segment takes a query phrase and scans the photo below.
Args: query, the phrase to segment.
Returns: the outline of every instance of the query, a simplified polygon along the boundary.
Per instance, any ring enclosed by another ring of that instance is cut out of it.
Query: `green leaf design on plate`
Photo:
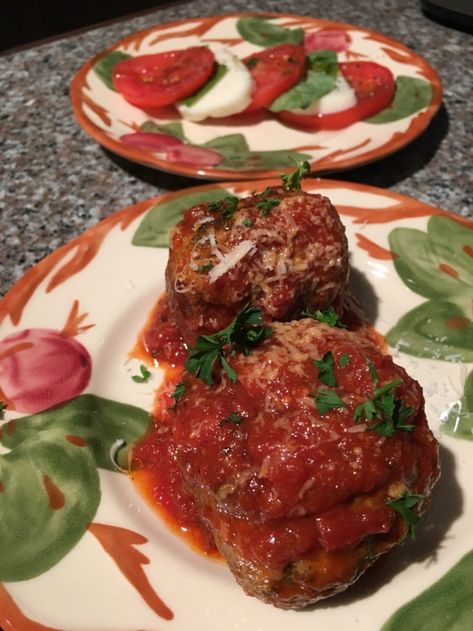
[[[184,133],[182,123],[179,121],[172,122],[164,124],[158,124],[152,121],[145,121],[140,127],[141,131],[149,133],[160,133],[172,136],[184,142],[188,141],[187,140]]]
[[[223,160],[218,164],[219,168],[233,169],[238,170],[244,169],[259,170],[280,169],[288,167],[295,167],[295,163],[312,159],[311,155],[286,150],[264,151],[255,151],[249,150],[248,144],[245,138],[242,134],[237,133],[215,138],[201,146],[209,148],[219,152],[223,156]]]
[[[137,441],[147,430],[150,424],[150,415],[145,411],[134,406],[102,398],[92,394],[86,394],[77,397],[66,403],[48,410],[22,418],[13,422],[2,434],[1,442],[6,448],[15,449],[25,441],[36,436],[40,436],[42,432],[54,429],[60,429],[65,436],[77,437],[86,441],[92,453],[96,466],[113,471],[117,471],[110,458],[110,449],[117,440],[123,440],[129,445]]]
[[[368,118],[363,122],[375,124],[383,124],[393,122],[409,116],[429,106],[432,100],[433,93],[431,83],[423,79],[405,76],[400,76],[396,78],[396,89],[394,98],[391,104],[385,109],[371,117]]]
[[[454,404],[450,410],[445,420],[442,420],[441,431],[456,438],[473,440],[473,371],[469,373],[465,382],[464,393],[460,401]]]
[[[428,220],[427,232],[413,229],[401,228],[394,229],[389,236],[390,248],[395,254],[394,264],[397,272],[407,287],[430,300],[407,313],[387,334],[387,341],[407,354],[449,361],[473,361],[473,323],[471,317],[471,303],[473,292],[473,231],[448,217],[434,216]]]
[[[473,551],[470,551],[442,577],[430,587],[398,610],[383,626],[381,631],[444,631],[463,631],[473,628]]]
[[[309,67],[305,78],[290,89],[278,97],[271,105],[269,109],[274,112],[279,112],[285,110],[302,109],[306,109],[316,100],[333,90],[336,82],[338,71],[338,65],[336,53],[328,50],[323,50],[308,54],[309,63]]]
[[[67,440],[62,429],[53,429],[36,434],[32,434],[12,451],[0,457],[0,479],[1,483],[0,502],[0,581],[16,581],[29,579],[44,572],[53,566],[71,550],[82,536],[97,510],[100,499],[100,486],[96,467],[90,450],[73,444]]]
[[[405,314],[386,336],[388,343],[402,352],[420,357],[455,362],[466,362],[473,361],[473,323],[466,318],[463,310],[451,302],[430,300],[424,303]],[[465,325],[460,328],[456,328],[456,322]]]
[[[130,58],[132,56],[120,51],[112,51],[95,63],[93,67],[93,70],[107,87],[115,91],[112,81],[112,72],[115,65],[119,62]]]
[[[252,17],[243,17],[238,19],[236,26],[239,33],[243,38],[252,43],[264,47],[268,47],[283,43],[300,44],[303,42],[304,32],[302,28],[291,29],[285,28],[271,22],[267,17],[261,16],[254,16]]]
[[[150,209],[140,224],[133,237],[132,244],[139,246],[165,248],[169,247],[169,235],[172,229],[181,218],[184,212],[195,205],[205,202],[216,202],[221,200],[230,195],[229,191],[223,188],[216,188],[205,191],[186,194],[170,200],[158,203]]]

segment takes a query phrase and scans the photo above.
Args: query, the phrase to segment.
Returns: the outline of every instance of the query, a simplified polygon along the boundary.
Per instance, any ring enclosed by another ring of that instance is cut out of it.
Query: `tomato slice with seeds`
[[[289,111],[280,112],[278,116],[281,120],[289,124],[312,130],[334,130],[341,129],[373,115],[386,108],[392,101],[395,91],[395,83],[393,75],[389,69],[374,62],[348,62],[338,64],[344,77],[354,90],[358,101],[354,106],[338,112],[326,114],[314,114],[306,115]]]
[[[306,63],[305,49],[302,45],[281,44],[253,54],[243,60],[250,72],[255,85],[252,94],[252,101],[243,113],[247,113],[269,107],[274,100],[298,82],[304,72]]]
[[[172,104],[193,94],[210,78],[214,69],[214,54],[206,47],[192,47],[185,50],[171,51],[155,54],[138,56],[117,63],[113,70],[112,79],[114,87],[130,103],[139,107],[161,107]]]

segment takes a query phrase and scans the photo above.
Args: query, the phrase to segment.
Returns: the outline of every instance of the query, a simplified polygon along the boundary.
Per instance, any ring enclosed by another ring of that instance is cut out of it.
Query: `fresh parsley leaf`
[[[151,373],[144,364],[141,364],[139,369],[141,374],[139,375],[134,375],[132,376],[132,380],[137,383],[143,383],[147,381],[151,375]]]
[[[415,540],[415,533],[414,529],[416,525],[420,520],[420,516],[412,509],[418,504],[424,495],[414,494],[407,492],[403,495],[395,500],[388,500],[385,502],[387,506],[400,514],[404,520],[407,526],[406,538],[409,537],[413,540]]]
[[[340,322],[338,314],[331,305],[327,310],[323,311],[319,310],[313,311],[307,309],[300,314],[304,317],[311,318],[320,322],[327,324],[328,326],[340,328],[347,328]]]
[[[198,270],[200,273],[204,273],[210,271],[214,266],[213,262],[209,261],[208,263],[198,266]]]
[[[313,363],[315,367],[319,369],[318,377],[323,384],[330,387],[336,387],[337,384],[334,372],[334,361],[333,356],[331,351],[327,351],[321,360],[314,360]]]
[[[174,391],[170,396],[174,399],[176,403],[181,399],[184,394],[186,389],[186,385],[182,382],[177,384]]]
[[[340,357],[338,363],[339,367],[342,368],[346,366],[350,363],[350,357],[347,353],[343,353]]]
[[[367,362],[371,378],[373,383],[375,387],[377,386],[379,382],[379,378],[374,363],[370,360],[368,358]]]
[[[220,422],[221,427],[225,425],[225,424],[240,425],[244,419],[244,418],[234,411],[227,417]]]
[[[355,423],[377,419],[381,422],[367,429],[384,436],[393,436],[398,430],[411,431],[415,426],[407,423],[407,419],[411,417],[413,413],[413,409],[405,406],[402,400],[396,397],[396,389],[403,381],[399,378],[374,389],[373,397],[356,406],[354,414]]]
[[[226,219],[231,217],[237,209],[239,198],[234,196],[228,196],[223,199],[224,204],[224,208],[222,212],[222,217]]]
[[[301,180],[307,176],[310,175],[311,171],[309,162],[306,160],[300,163],[296,163],[296,169],[294,172],[287,174],[282,174],[281,177],[283,188],[289,191],[301,190]]]
[[[263,216],[266,217],[268,216],[274,207],[278,206],[281,202],[281,200],[277,198],[271,198],[267,197],[262,199],[261,201],[256,204],[256,208],[261,211]]]
[[[314,398],[317,409],[320,415],[324,415],[324,414],[332,409],[341,408],[347,407],[343,401],[335,391],[321,388],[318,388],[315,394],[309,394],[310,397]]]
[[[247,218],[243,220],[242,223],[245,227],[252,227],[254,222],[253,221],[252,219],[248,218]]]
[[[335,86],[338,73],[338,65],[336,52],[327,50],[321,50],[307,55],[309,67],[304,79],[299,82],[274,100],[269,109],[274,112],[279,112],[283,110],[306,109],[312,105],[315,101],[333,90]]]
[[[210,212],[213,212],[220,211],[223,207],[222,201],[218,201],[216,202],[212,202],[208,203],[207,208]]]
[[[237,353],[249,355],[255,345],[267,338],[271,334],[271,329],[264,326],[260,309],[253,307],[248,303],[237,315],[227,327],[216,333],[209,335],[199,336],[194,347],[189,349],[188,356],[184,367],[191,373],[200,378],[209,385],[214,383],[212,374],[215,364],[219,362],[232,383],[237,381],[237,374],[226,359],[225,354],[231,356]]]

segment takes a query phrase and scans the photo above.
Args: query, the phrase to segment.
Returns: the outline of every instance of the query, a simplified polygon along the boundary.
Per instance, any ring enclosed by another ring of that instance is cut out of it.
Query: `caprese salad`
[[[303,44],[284,43],[267,48],[240,60],[226,45],[210,47],[204,46],[126,58],[114,65],[111,76],[112,85],[129,103],[146,110],[174,106],[185,120],[198,122],[211,118],[220,118],[266,110],[286,124],[311,130],[340,129],[376,114],[390,105],[395,95],[396,85],[392,72],[386,67],[371,61],[338,62],[336,51],[328,48],[314,48],[327,43],[323,40],[309,40]]]

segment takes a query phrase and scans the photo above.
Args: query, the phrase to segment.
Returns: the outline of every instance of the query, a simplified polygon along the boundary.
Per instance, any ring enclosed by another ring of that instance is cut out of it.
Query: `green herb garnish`
[[[253,57],[245,62],[245,65],[250,68],[254,67],[259,63],[260,59],[261,58],[255,57]]]
[[[320,310],[312,311],[308,309],[302,312],[301,311],[301,316],[314,319],[315,320],[327,324],[328,326],[340,328],[347,328],[340,322],[338,314],[331,305],[327,310],[322,311]]]
[[[371,360],[367,359],[367,363],[372,381],[374,386],[376,387],[379,383],[379,379],[376,368],[374,364]]]
[[[181,382],[181,383],[177,384],[174,391],[170,396],[175,400],[174,409],[176,408],[177,402],[181,399],[184,394],[186,389],[186,385],[185,384]]]
[[[385,502],[388,507],[398,512],[404,520],[407,526],[406,538],[409,537],[413,540],[415,540],[415,533],[414,529],[416,525],[420,520],[420,516],[412,509],[416,506],[423,497],[423,495],[407,493],[394,500],[388,500]]]
[[[253,221],[252,219],[247,218],[243,220],[242,223],[245,227],[252,227],[254,222]]]
[[[139,369],[141,374],[139,375],[134,375],[132,376],[132,380],[137,383],[143,383],[147,381],[151,375],[151,373],[144,364],[141,364]]]
[[[405,406],[401,399],[396,399],[396,390],[398,386],[402,384],[402,380],[399,378],[375,388],[372,398],[356,406],[354,414],[355,422],[359,423],[364,420],[371,421],[378,418],[380,421],[377,425],[373,426],[368,429],[384,436],[393,436],[398,430],[411,431],[415,426],[406,422],[413,415],[413,409]],[[376,373],[376,380],[372,379],[376,383],[378,383]]]
[[[345,353],[341,355],[338,362],[339,367],[342,368],[346,366],[350,363],[350,356],[347,354]]]
[[[237,209],[239,198],[234,196],[228,196],[223,199],[224,204],[224,208],[222,212],[222,217],[226,219],[231,217]]]
[[[336,387],[337,384],[334,372],[334,361],[333,356],[331,351],[327,351],[321,360],[313,360],[313,364],[319,370],[318,377],[323,384],[330,387]]]
[[[224,426],[225,424],[240,425],[244,419],[242,416],[241,416],[236,412],[232,412],[231,414],[220,422],[220,426]]]
[[[311,173],[310,165],[308,161],[304,161],[300,163],[296,163],[296,169],[294,172],[287,174],[282,174],[281,177],[283,188],[289,191],[294,191],[301,190],[301,180],[307,176]]]
[[[341,408],[345,408],[346,406],[344,402],[335,391],[321,388],[318,388],[316,392],[317,393],[309,394],[310,397],[314,399],[318,411],[320,415],[324,415],[328,411],[332,409]]]
[[[210,271],[214,266],[213,262],[209,261],[208,263],[201,265],[198,266],[198,270],[200,273],[204,273]]]
[[[256,204],[256,208],[261,211],[263,216],[266,217],[269,215],[272,209],[280,204],[282,200],[278,198],[273,198],[269,197],[272,191],[272,187],[268,187],[263,191],[261,200]]]
[[[264,326],[261,311],[248,303],[226,328],[214,334],[199,336],[194,347],[189,349],[189,353],[184,367],[191,373],[200,378],[209,385],[214,383],[212,374],[215,363],[219,362],[232,383],[237,381],[237,376],[224,354],[232,356],[238,353],[249,355],[255,345],[267,338],[271,334],[271,329]]]

